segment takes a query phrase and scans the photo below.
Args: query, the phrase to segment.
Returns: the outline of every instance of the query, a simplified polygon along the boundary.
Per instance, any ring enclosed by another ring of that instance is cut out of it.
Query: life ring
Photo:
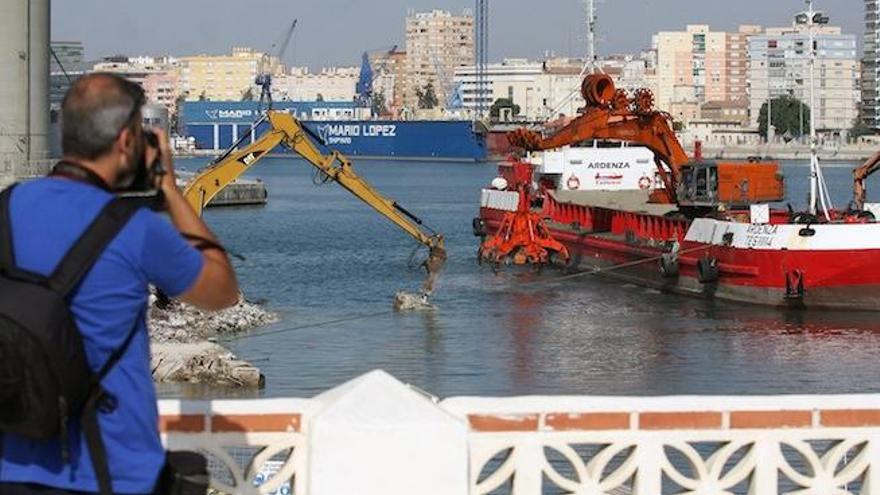
[[[580,181],[578,177],[573,175],[568,178],[566,185],[568,189],[571,190],[578,190],[580,187]]]
[[[648,190],[651,186],[652,182],[650,178],[646,176],[642,176],[639,180],[638,184],[640,189],[643,190]]]

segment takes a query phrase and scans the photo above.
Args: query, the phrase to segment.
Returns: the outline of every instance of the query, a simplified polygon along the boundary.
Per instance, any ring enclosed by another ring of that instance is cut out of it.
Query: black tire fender
[[[673,278],[679,276],[679,263],[677,257],[670,253],[666,253],[661,256],[659,262],[659,269],[663,278]]]
[[[698,260],[697,268],[698,270],[698,277],[700,282],[705,284],[717,282],[720,274],[717,258],[712,257],[703,257]]]

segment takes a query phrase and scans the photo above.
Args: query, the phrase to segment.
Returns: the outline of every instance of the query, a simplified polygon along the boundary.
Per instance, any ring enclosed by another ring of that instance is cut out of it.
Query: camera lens
[[[144,139],[147,145],[153,148],[159,148],[159,140],[157,135],[155,132],[148,130],[144,130]]]

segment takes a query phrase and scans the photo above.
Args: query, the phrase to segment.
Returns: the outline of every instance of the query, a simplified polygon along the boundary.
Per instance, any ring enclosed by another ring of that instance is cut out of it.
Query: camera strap
[[[62,177],[79,182],[86,183],[92,185],[108,192],[112,192],[111,187],[96,173],[92,170],[77,163],[64,160],[60,160],[53,168],[49,174],[50,177]]]

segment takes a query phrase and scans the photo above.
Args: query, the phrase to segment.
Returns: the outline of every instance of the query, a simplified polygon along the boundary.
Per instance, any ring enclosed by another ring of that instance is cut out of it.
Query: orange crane
[[[858,211],[864,210],[867,192],[865,180],[880,168],[880,151],[873,155],[861,166],[854,170],[854,209]]]
[[[710,212],[721,206],[743,207],[752,203],[784,200],[784,185],[777,162],[732,162],[693,160],[686,153],[671,127],[671,116],[654,108],[654,97],[650,90],[638,89],[630,96],[626,91],[616,89],[613,80],[605,74],[590,74],[584,78],[580,91],[587,105],[580,115],[552,135],[546,136],[533,130],[519,129],[507,134],[511,145],[529,151],[549,150],[593,140],[620,140],[644,146],[654,151],[658,173],[665,187],[652,193],[651,201],[677,205],[682,213],[692,217]],[[538,213],[531,211],[531,167],[519,162],[515,167],[517,177],[510,190],[517,190],[521,196],[517,210],[505,214],[498,231],[483,242],[479,252],[480,260],[498,265],[511,260],[516,264],[543,264],[554,258],[565,263],[570,257],[568,250],[550,235]]]
[[[665,187],[652,196],[652,201],[675,204],[687,208],[703,211],[724,204],[728,206],[744,206],[752,203],[779,201],[784,198],[784,186],[778,163],[753,161],[743,162],[692,160],[687,154],[670,126],[671,116],[654,108],[654,97],[650,90],[638,89],[630,97],[626,91],[616,89],[613,80],[605,74],[587,75],[582,84],[581,92],[586,104],[582,114],[550,137],[534,131],[519,128],[507,136],[512,145],[530,151],[541,151],[598,139],[625,141],[647,147],[654,152],[658,172]]]

